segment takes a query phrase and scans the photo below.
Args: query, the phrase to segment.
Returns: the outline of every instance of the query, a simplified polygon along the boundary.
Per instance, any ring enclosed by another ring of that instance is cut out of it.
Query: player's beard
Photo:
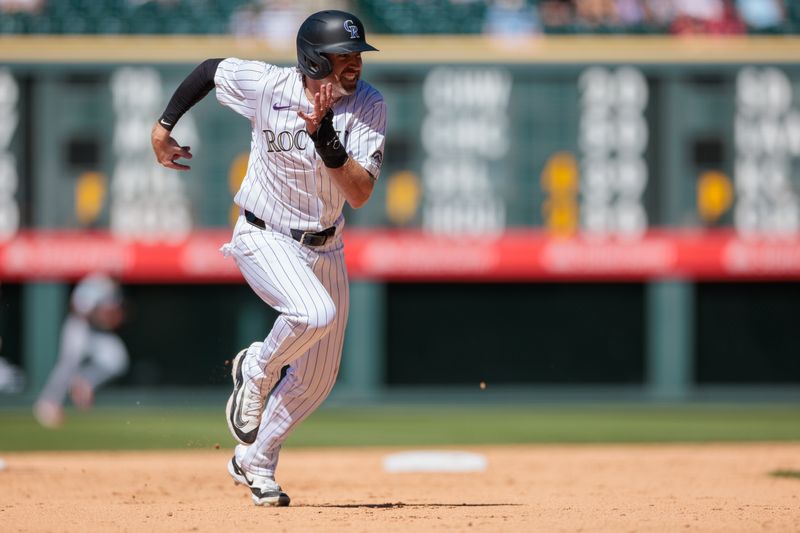
[[[360,78],[360,72],[356,72],[353,79],[347,79],[344,77],[344,73],[338,77],[336,85],[337,90],[341,93],[342,96],[348,96],[354,94],[356,90],[358,82]]]

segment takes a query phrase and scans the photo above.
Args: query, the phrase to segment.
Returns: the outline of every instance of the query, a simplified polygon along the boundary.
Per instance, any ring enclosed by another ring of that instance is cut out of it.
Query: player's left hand
[[[177,170],[189,170],[190,166],[175,162],[180,158],[191,159],[192,157],[189,146],[180,146],[178,142],[172,137],[169,130],[168,130],[156,122],[151,133],[151,143],[158,162],[165,167]]]
[[[329,110],[333,103],[333,83],[321,84],[320,91],[314,94],[314,109],[310,115],[302,111],[298,111],[298,115],[306,122],[306,129],[309,134],[313,134],[317,129],[320,123]]]

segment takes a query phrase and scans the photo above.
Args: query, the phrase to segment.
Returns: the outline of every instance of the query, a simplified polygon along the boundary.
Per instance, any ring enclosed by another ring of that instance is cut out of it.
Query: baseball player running
[[[355,15],[340,11],[322,11],[308,17],[297,31],[297,67],[285,68],[261,62],[231,58],[205,60],[178,87],[152,132],[152,143],[158,162],[169,169],[188,170],[176,159],[193,157],[188,146],[181,146],[169,134],[181,116],[215,87],[218,101],[248,119],[252,127],[250,158],[246,175],[234,201],[242,210],[230,241],[220,249],[227,256],[232,256],[248,284],[262,300],[281,313],[267,336],[238,353],[232,362],[233,391],[226,407],[227,424],[238,444],[227,468],[236,483],[248,486],[255,504],[285,506],[291,501],[275,480],[279,451],[289,433],[321,404],[332,388],[339,368],[349,301],[349,291],[341,236],[344,224],[342,210],[345,200],[355,209],[367,203],[381,168],[386,124],[386,106],[381,94],[361,78],[362,52],[377,50],[366,42],[363,24]]]

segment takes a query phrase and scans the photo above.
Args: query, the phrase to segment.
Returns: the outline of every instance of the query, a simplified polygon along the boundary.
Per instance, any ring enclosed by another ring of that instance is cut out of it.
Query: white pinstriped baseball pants
[[[235,452],[237,461],[246,470],[256,475],[274,477],[281,445],[292,430],[321,404],[333,388],[340,364],[345,329],[349,307],[349,289],[341,236],[321,247],[313,248],[302,245],[289,236],[250,225],[240,215],[231,241],[222,251],[233,256],[246,281],[261,299],[280,313],[266,339],[254,343],[249,347],[243,368],[244,377],[257,383],[265,396],[279,379],[282,367],[289,365],[288,371],[268,399],[255,443],[249,446],[237,445]]]

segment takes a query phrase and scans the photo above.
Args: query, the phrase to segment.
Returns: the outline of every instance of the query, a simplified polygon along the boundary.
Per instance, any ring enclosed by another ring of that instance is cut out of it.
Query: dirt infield
[[[278,480],[294,500],[289,508],[254,507],[245,488],[233,486],[225,468],[231,449],[153,452],[1,453],[7,467],[0,472],[0,528],[4,531],[160,532],[165,531],[348,531],[563,531],[800,531],[800,478],[769,476],[775,470],[800,471],[800,443],[785,444],[532,446],[445,448],[484,453],[489,463],[486,472],[467,474],[395,474],[383,472],[382,457],[398,449],[284,449]]]

